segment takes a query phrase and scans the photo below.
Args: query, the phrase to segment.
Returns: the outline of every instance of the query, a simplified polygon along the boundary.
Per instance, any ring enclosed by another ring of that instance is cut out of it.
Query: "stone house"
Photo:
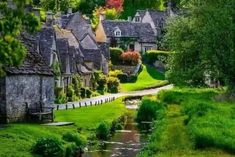
[[[111,47],[119,47],[136,51],[145,53],[148,50],[157,48],[156,41],[156,37],[152,28],[150,24],[148,23],[138,23],[128,20],[106,20],[101,18],[100,22],[96,30],[96,40],[99,42],[104,42],[109,43]]]
[[[135,15],[132,20],[133,22],[140,23],[149,23],[154,31],[154,32],[157,37],[161,37],[161,34],[162,36],[166,23],[166,19],[170,16],[172,16],[176,13],[174,12],[173,11],[171,5],[173,5],[169,2],[168,1],[168,5],[166,10],[164,11],[160,11],[151,9],[143,10],[137,10],[136,14]]]
[[[41,104],[41,107],[52,107],[54,103],[54,79],[53,72],[50,68],[44,61],[42,57],[33,47],[34,44],[30,45],[31,41],[23,39],[25,44],[26,42],[28,49],[28,53],[25,59],[23,64],[19,67],[10,67],[5,69],[6,75],[0,78],[0,123],[6,123],[20,121],[25,120],[27,116],[28,111],[27,109],[33,108],[37,108],[38,105]]]
[[[39,51],[46,60],[48,65],[52,66],[53,62],[58,62],[60,66],[61,77],[58,78],[56,82],[56,86],[63,87],[67,87],[72,81],[72,76],[76,74],[80,75],[83,81],[83,85],[86,87],[91,87],[92,85],[91,79],[94,70],[102,70],[106,75],[108,72],[109,49],[105,48],[109,46],[104,43],[99,44],[95,41],[93,32],[91,28],[91,25],[88,20],[84,19],[80,13],[76,12],[77,13],[69,13],[65,15],[60,15],[54,19],[52,15],[48,17],[47,23],[44,26],[39,34]]]

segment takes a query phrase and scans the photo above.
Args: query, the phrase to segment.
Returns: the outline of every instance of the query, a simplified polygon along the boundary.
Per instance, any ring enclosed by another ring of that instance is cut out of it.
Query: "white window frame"
[[[136,16],[135,18],[135,22],[140,22],[141,21],[141,17],[140,16]],[[138,19],[138,20],[137,21],[137,19]]]
[[[114,33],[116,37],[121,37],[121,30],[117,29],[117,31],[116,29]]]

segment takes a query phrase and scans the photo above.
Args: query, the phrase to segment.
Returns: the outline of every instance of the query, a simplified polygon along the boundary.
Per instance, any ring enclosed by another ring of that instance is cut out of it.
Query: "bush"
[[[153,64],[154,62],[158,60],[159,61],[164,62],[162,63],[167,63],[167,61],[169,57],[169,56],[171,53],[167,51],[151,50],[150,50],[146,52],[144,56],[144,60],[149,64]]]
[[[82,98],[86,98],[86,88],[81,88],[81,96]]]
[[[66,151],[65,149],[65,157],[73,157],[77,154],[78,150],[78,148],[75,143],[68,143],[65,147]]]
[[[101,122],[97,128],[96,129],[96,137],[101,140],[107,140],[110,134],[110,125],[106,122]]]
[[[37,140],[35,144],[34,144],[32,148],[32,152],[36,154],[41,155],[45,157],[51,157],[53,156],[58,157],[62,157],[64,154],[63,145],[61,141],[55,138],[47,137],[49,138],[41,138]]]
[[[128,82],[128,75],[125,73],[121,73],[123,74],[118,74],[117,76],[121,83],[124,83]]]
[[[107,80],[105,75],[101,72],[100,71],[96,71],[94,74],[94,77],[97,85],[96,89],[99,94],[104,94],[106,89]]]
[[[120,48],[110,48],[110,58],[113,65],[117,65],[121,63],[121,61],[120,57],[123,52],[124,51]]]
[[[81,90],[80,92],[82,84],[81,81],[82,83],[80,76],[78,75],[74,75],[72,78],[73,87],[75,95],[78,97],[80,97],[80,96]]]
[[[67,93],[68,101],[72,101],[71,102],[79,100],[79,97],[76,96],[74,88],[74,85],[69,85],[68,88]]]
[[[116,77],[121,74],[122,74],[124,73],[120,70],[112,70],[114,71],[109,71],[109,74],[108,75],[112,77]]]
[[[61,87],[56,87],[55,90],[55,103],[58,104],[63,104],[67,102],[68,101],[65,93],[64,92],[63,88]]]
[[[146,122],[152,122],[158,118],[159,119],[163,118],[164,108],[165,110],[164,105],[163,105],[159,103],[155,100],[150,99],[152,98],[146,98],[146,97],[142,99],[142,103],[137,113],[136,121],[140,124],[141,125],[139,125],[141,129],[149,129],[150,127],[150,125],[148,124],[142,124],[141,122],[145,121]]]
[[[117,93],[118,91],[119,86],[120,82],[118,79],[119,78],[113,77],[108,77],[107,82],[108,92],[113,93]]]
[[[69,142],[73,142],[75,143],[77,147],[82,148],[84,148],[85,147],[87,142],[86,141],[85,137],[84,137],[80,135],[81,134],[68,132],[64,134],[62,138],[64,139],[62,140]]]
[[[92,93],[92,91],[91,90],[87,88],[86,91],[86,97],[89,98],[91,97]]]
[[[141,56],[139,52],[133,51],[128,51],[123,53],[122,53],[120,58],[121,58],[123,64],[126,65],[130,65],[134,66],[140,63],[141,61]]]

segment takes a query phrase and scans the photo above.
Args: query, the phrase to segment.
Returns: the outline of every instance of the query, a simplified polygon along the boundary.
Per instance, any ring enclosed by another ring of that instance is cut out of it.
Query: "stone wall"
[[[0,78],[0,123],[5,123],[6,121],[6,107],[5,103],[6,105],[5,94],[6,90],[5,85],[5,77],[1,77],[3,78]]]
[[[26,115],[26,104],[27,102],[29,108],[33,108],[36,107],[36,103],[40,102],[41,100],[47,106],[51,106],[53,105],[54,97],[54,78],[52,77],[43,76],[35,75],[16,75],[12,76],[7,76],[6,79],[6,104],[7,118],[7,122],[12,122],[17,121],[24,120]]]
[[[137,66],[133,66],[121,65],[114,65],[113,64],[112,69],[116,70],[120,70],[124,73],[125,73],[129,75],[134,75],[139,71],[140,65],[139,63]]]

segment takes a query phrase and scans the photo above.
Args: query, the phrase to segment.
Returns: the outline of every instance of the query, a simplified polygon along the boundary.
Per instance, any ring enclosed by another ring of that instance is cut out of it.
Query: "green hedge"
[[[110,48],[110,55],[111,61],[113,65],[117,65],[120,64],[121,60],[121,58],[120,57],[123,52],[124,51],[120,48]]]
[[[170,54],[172,54],[172,52],[166,51],[152,50],[150,50],[146,52],[144,56],[144,60],[149,64],[153,64],[156,60],[163,61],[161,62],[166,63],[168,59]]]

